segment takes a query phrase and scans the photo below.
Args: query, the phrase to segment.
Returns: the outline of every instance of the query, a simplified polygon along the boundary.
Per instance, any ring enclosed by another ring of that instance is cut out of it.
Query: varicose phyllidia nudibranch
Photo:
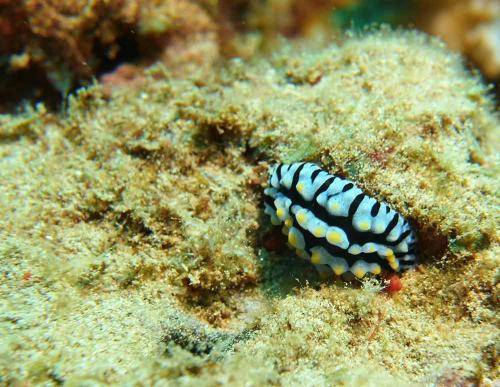
[[[408,221],[386,204],[368,196],[351,181],[330,174],[313,163],[276,164],[270,168],[269,187],[264,190],[265,198],[265,213],[270,215],[273,226],[283,224],[283,231],[288,237],[288,243],[295,249],[298,256],[311,261],[322,276],[329,276],[332,272],[338,275],[351,273],[358,278],[362,278],[368,273],[379,274],[384,270],[401,271],[414,267],[416,263],[415,248],[416,236]]]

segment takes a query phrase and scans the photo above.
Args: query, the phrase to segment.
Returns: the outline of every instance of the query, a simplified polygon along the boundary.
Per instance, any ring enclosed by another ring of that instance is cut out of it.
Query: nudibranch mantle
[[[288,242],[295,250],[298,256],[308,260],[314,264],[322,276],[329,276],[332,271],[337,275],[351,273],[359,279],[370,273],[378,275],[384,270],[399,272],[415,266],[416,261],[415,250],[416,236],[408,221],[400,214],[392,209],[385,202],[379,202],[362,192],[352,181],[330,174],[313,163],[276,164],[270,168],[269,187],[265,189],[265,213],[269,215],[273,225],[283,225],[283,233],[288,236]]]

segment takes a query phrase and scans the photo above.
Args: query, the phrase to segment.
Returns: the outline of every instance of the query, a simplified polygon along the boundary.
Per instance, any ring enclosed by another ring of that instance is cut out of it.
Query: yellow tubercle
[[[293,222],[291,218],[287,218],[284,223],[285,223],[285,224],[287,227],[291,227],[293,224]]]
[[[277,207],[276,214],[279,218],[282,218],[284,215],[284,209],[280,207],[278,209]]]
[[[394,251],[392,249],[388,248],[384,251],[380,253],[385,256],[389,259],[389,257],[394,257]]]
[[[381,269],[380,265],[376,264],[376,266],[373,266],[371,270],[372,273],[376,275],[380,274],[381,273]]]
[[[298,212],[296,216],[297,220],[300,224],[306,223],[308,218],[307,214],[303,212]]]
[[[361,279],[362,278],[363,278],[366,273],[367,272],[360,267],[356,268],[353,272],[353,273],[356,277]]]
[[[367,249],[367,253],[372,253],[376,251],[376,249],[375,245],[371,244],[372,245],[369,245]]]
[[[312,234],[316,237],[318,238],[324,236],[326,231],[324,227],[321,226],[317,226],[312,230]]]
[[[345,272],[345,268],[341,265],[335,265],[331,267],[333,268],[332,269],[336,275],[340,275],[344,273]]]
[[[342,240],[342,236],[339,232],[335,231],[329,231],[326,236],[329,243],[340,243]]]
[[[355,255],[356,255],[361,253],[361,248],[358,246],[353,246],[349,249],[349,253]]]
[[[399,263],[398,261],[394,261],[393,263],[390,262],[389,264],[392,269],[396,271],[399,269]]]
[[[333,202],[329,204],[329,207],[330,211],[334,212],[340,210],[340,204],[337,202]]]
[[[388,257],[388,260],[387,258],[390,267],[394,270],[398,270],[399,268],[399,261],[394,257],[396,256],[390,256],[392,257]]]
[[[304,184],[303,182],[299,182],[296,186],[297,191],[300,193],[302,193],[304,189]]]
[[[365,220],[358,222],[358,228],[362,231],[368,231],[370,228],[370,222]]]
[[[321,262],[321,255],[316,251],[314,251],[311,256],[311,263],[316,264],[322,263]]]
[[[297,247],[297,239],[295,233],[291,232],[289,232],[288,235],[288,241],[293,247]]]

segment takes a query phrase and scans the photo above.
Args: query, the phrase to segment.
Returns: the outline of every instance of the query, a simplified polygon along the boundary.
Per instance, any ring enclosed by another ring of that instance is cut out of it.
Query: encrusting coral
[[[498,301],[497,158],[499,122],[485,87],[465,70],[459,58],[425,35],[411,32],[381,30],[344,38],[341,42],[316,51],[287,46],[268,59],[233,60],[208,74],[204,70],[185,79],[158,66],[151,68],[139,85],[105,91],[98,83],[72,96],[65,112],[55,115],[39,105],[20,114],[0,116],[0,256],[2,260],[0,290],[0,382],[61,383],[93,383],[276,384],[317,384],[372,385],[431,383],[449,378],[487,384],[498,378],[497,355],[498,332],[495,305]],[[374,198],[385,201],[416,224],[422,267],[403,276],[403,289],[392,297],[380,292],[383,284],[368,279],[357,288],[343,283],[319,282],[313,271],[286,250],[280,254],[264,250],[262,240],[270,228],[263,212],[262,195],[269,163],[290,161],[312,160],[354,181]]]

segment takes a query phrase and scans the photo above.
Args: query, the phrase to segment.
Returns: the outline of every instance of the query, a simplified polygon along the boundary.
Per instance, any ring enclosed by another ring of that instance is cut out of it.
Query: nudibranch
[[[272,225],[283,225],[283,233],[288,236],[288,242],[295,250],[298,256],[308,260],[315,265],[321,276],[345,274],[352,277],[362,278],[369,273],[376,275],[384,270],[400,272],[416,265],[415,249],[416,237],[413,229],[405,218],[386,204],[367,195],[351,181],[331,174],[314,164],[303,162],[290,164],[277,164],[270,168],[269,187],[265,189],[265,213],[271,216]]]

